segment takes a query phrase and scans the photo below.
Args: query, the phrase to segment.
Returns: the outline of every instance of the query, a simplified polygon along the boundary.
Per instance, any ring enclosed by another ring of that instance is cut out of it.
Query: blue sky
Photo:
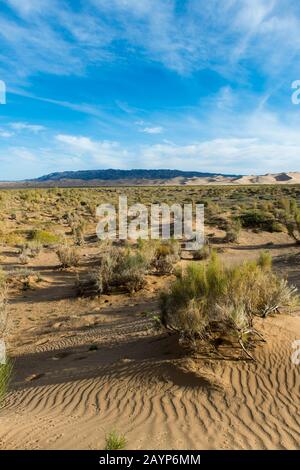
[[[291,83],[300,78],[300,4],[296,0],[86,0],[0,0],[0,80],[4,81],[7,89],[6,104],[0,104],[0,180],[31,178],[56,171],[105,168],[168,168],[229,173],[252,174],[300,170],[300,107],[291,103]]]

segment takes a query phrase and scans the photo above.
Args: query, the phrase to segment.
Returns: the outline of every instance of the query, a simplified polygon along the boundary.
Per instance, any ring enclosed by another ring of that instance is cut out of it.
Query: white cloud
[[[161,134],[163,132],[163,128],[161,126],[158,126],[154,127],[145,127],[139,131],[147,134]]]
[[[38,133],[46,129],[44,126],[40,125],[29,124],[24,122],[13,122],[9,124],[11,128],[17,131],[24,131],[22,130],[29,131],[34,133]]]
[[[64,144],[64,153],[67,145],[68,150],[76,156],[86,159],[86,164],[97,164],[102,166],[120,168],[126,168],[130,155],[127,149],[123,148],[118,142],[110,141],[103,141],[93,140],[88,137],[60,134],[56,135],[56,140],[62,144]]]
[[[226,138],[228,139],[216,139],[185,145],[165,144],[161,144],[144,147],[141,152],[143,165],[148,168],[161,167],[178,168],[188,170],[208,171],[217,173],[252,174],[263,174],[269,172],[278,172],[285,171],[287,167],[287,160],[290,169],[295,170],[299,169],[299,157],[300,153],[298,144],[284,144],[268,142],[258,139]]]
[[[38,156],[32,151],[29,149],[25,147],[10,147],[8,150],[8,154],[6,158],[12,163],[13,162],[15,163],[16,161],[21,160],[27,162],[33,162],[38,160]]]
[[[87,0],[79,11],[72,7],[72,2],[60,2],[56,0],[6,0],[7,5],[23,18],[21,23],[3,14],[0,19],[0,34],[2,45],[2,52],[6,57],[5,67],[2,72],[13,70],[17,77],[25,77],[40,72],[55,74],[83,74],[88,66],[117,58],[122,59],[122,54],[129,60],[132,52],[136,57],[140,55],[182,74],[205,68],[210,68],[235,77],[242,73],[245,59],[251,60],[253,64],[275,76],[289,65],[296,68],[295,58],[299,55],[300,38],[298,33],[300,25],[297,6],[292,0],[288,0],[283,4],[277,0],[224,0],[221,8],[218,0],[187,0],[178,13],[178,3],[174,0],[158,0],[154,1],[138,0]],[[115,46],[121,43],[125,46],[123,54]]]
[[[15,134],[12,132],[10,132],[3,130],[0,129],[0,137],[5,138],[9,138],[13,136]]]

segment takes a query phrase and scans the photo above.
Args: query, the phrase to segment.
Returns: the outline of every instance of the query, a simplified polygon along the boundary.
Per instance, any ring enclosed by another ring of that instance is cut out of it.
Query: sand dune
[[[147,319],[133,316],[129,309],[122,322],[112,322],[87,332],[88,337],[73,336],[69,341],[59,340],[50,345],[37,346],[38,353],[25,353],[16,360],[16,370],[13,390],[7,397],[5,411],[1,414],[0,444],[2,448],[34,448],[49,449],[82,448],[95,449],[103,447],[105,433],[114,428],[126,433],[129,448],[228,449],[299,449],[300,431],[298,417],[298,407],[300,396],[299,368],[291,362],[291,342],[300,337],[299,317],[283,316],[266,320],[263,327],[268,342],[256,350],[257,362],[185,358],[179,353],[174,356],[174,338],[156,333]],[[89,351],[81,342],[98,344],[98,351]],[[28,382],[31,375],[42,371],[44,375]]]

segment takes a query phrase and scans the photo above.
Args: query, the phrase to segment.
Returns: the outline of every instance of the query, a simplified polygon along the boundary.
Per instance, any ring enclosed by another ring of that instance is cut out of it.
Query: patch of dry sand
[[[300,316],[278,316],[259,322],[267,342],[260,345],[255,352],[256,362],[184,357],[174,337],[156,332],[147,312],[157,312],[157,291],[167,279],[151,278],[145,291],[135,296],[105,296],[101,299],[76,299],[74,293],[75,273],[55,271],[56,258],[45,260],[44,254],[34,263],[44,265],[42,286],[11,298],[12,331],[10,340],[15,358],[14,377],[0,417],[0,449],[100,449],[104,447],[104,435],[113,429],[126,434],[129,449],[299,449],[300,431],[298,411],[300,395],[300,367],[291,362],[292,342],[300,337]],[[276,235],[272,252],[283,255],[288,251],[288,256],[279,259],[279,269],[290,274],[297,285],[300,283],[295,251],[281,235]],[[265,246],[265,240],[253,234],[244,234],[243,245],[228,248],[223,255],[228,261],[250,258]]]
[[[284,316],[266,320],[262,325],[268,342],[256,350],[257,362],[221,360],[185,359],[178,351],[173,338],[155,333],[145,316],[125,313],[123,319],[110,322],[88,331],[84,346],[80,335],[58,340],[50,345],[41,344],[36,347],[38,352],[23,354],[16,359],[14,382],[1,415],[0,444],[2,449],[103,449],[105,433],[115,428],[126,434],[130,449],[299,449],[300,435],[298,410],[300,395],[299,367],[291,362],[292,341],[300,338],[300,318]],[[97,344],[98,350],[89,350],[88,343]]]

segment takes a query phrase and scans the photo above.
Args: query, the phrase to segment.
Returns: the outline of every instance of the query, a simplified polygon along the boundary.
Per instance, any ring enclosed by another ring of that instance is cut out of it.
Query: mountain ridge
[[[144,170],[144,169],[121,170],[117,169],[108,169],[106,170],[87,170],[56,172],[45,175],[35,179],[12,182],[0,182],[0,187],[5,188],[22,188],[57,187],[86,187],[109,186],[180,186],[215,185],[259,185],[267,184],[271,185],[286,184],[300,184],[300,172],[292,172],[270,173],[263,175],[240,175],[191,171],[163,169]]]

